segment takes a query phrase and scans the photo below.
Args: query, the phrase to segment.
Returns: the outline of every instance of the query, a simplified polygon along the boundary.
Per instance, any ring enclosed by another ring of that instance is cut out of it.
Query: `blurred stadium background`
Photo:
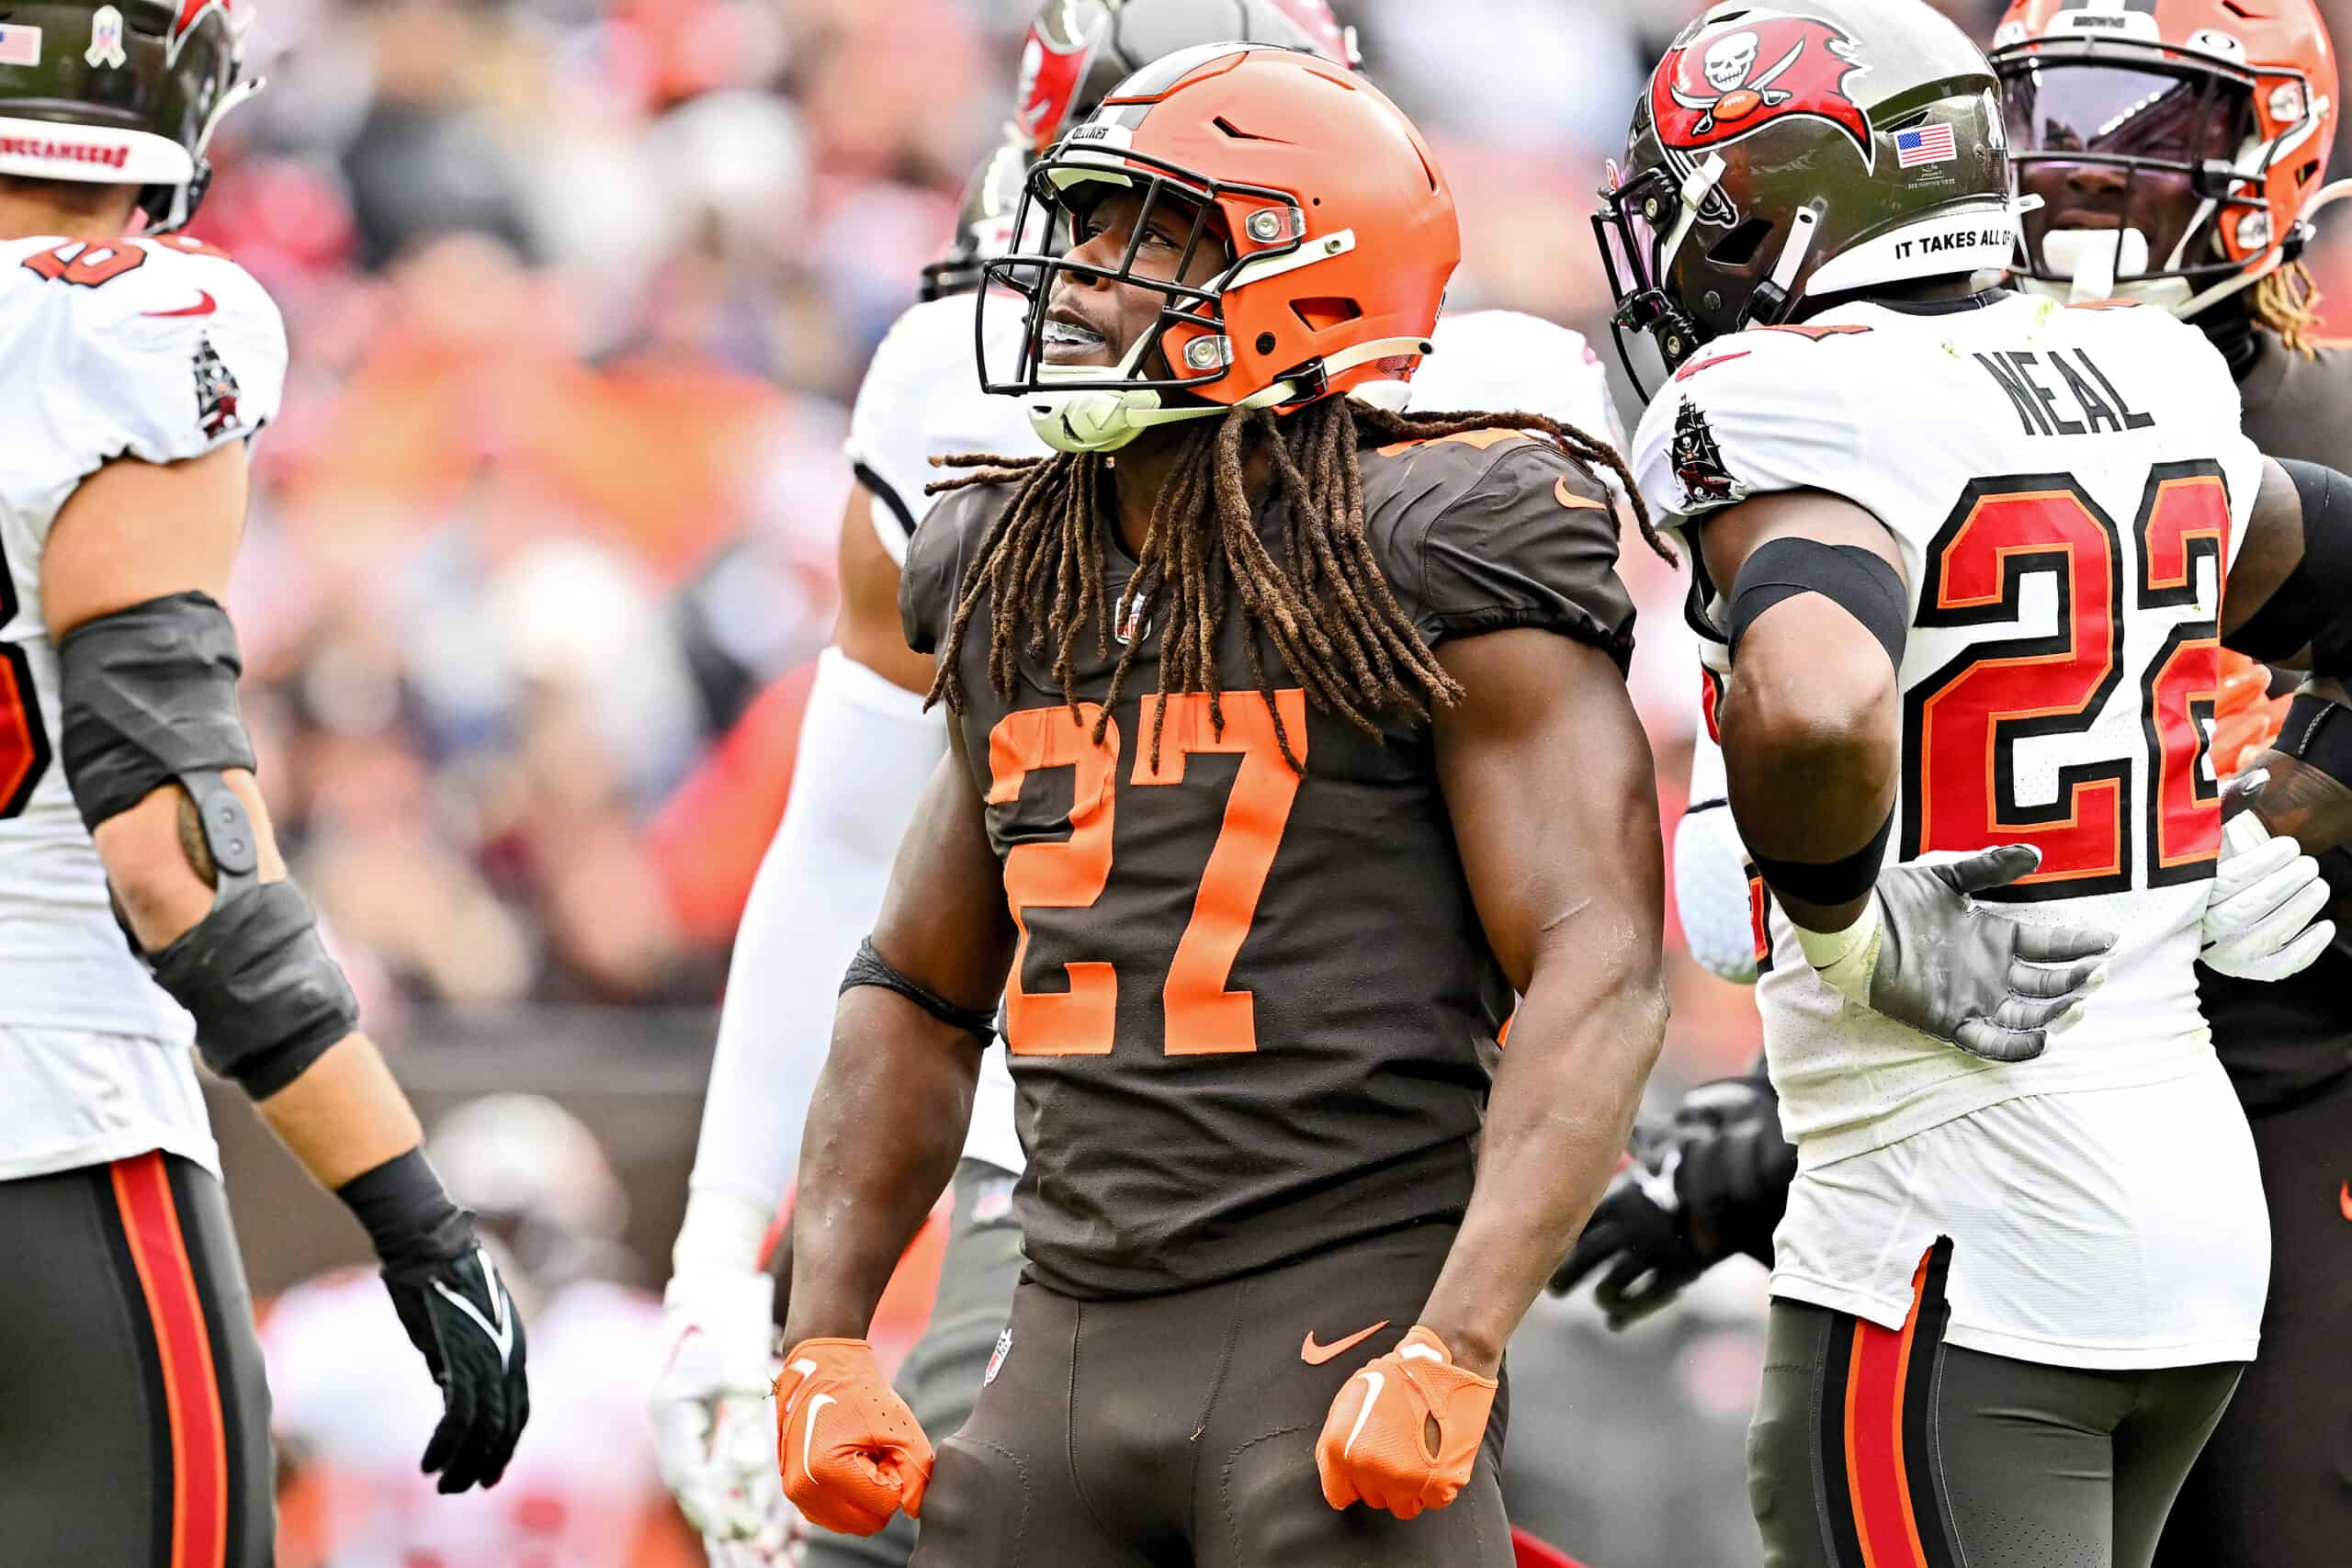
[[[734,921],[790,786],[806,666],[829,637],[846,412],[868,355],[950,232],[958,186],[1007,114],[1026,0],[264,0],[250,39],[271,91],[230,123],[198,234],[234,254],[281,301],[294,345],[285,416],[257,447],[258,498],[232,604],[248,649],[245,698],[278,831],[327,919],[376,1032],[428,1116],[489,1089],[537,1090],[567,1104],[601,1136],[627,1190],[626,1269],[658,1290],[680,1208]],[[1698,6],[1690,0],[1334,0],[1360,32],[1369,71],[1432,133],[1462,200],[1466,256],[1454,300],[1533,311],[1606,341],[1589,200],[1649,62]],[[1761,1271],[1735,1264],[1663,1318],[1611,1337],[1583,1303],[1541,1303],[1514,1351],[1513,1481],[1518,1516],[1602,1568],[1740,1568],[1758,1560],[1740,1447],[1758,1369]],[[319,1270],[366,1260],[361,1235],[224,1094],[214,1104],[254,1287],[268,1296]],[[1625,558],[1645,611],[1635,679],[1669,823],[1681,806],[1696,685],[1673,576],[1637,550]],[[1660,1097],[1752,1060],[1757,1025],[1747,996],[1679,960]],[[2352,320],[2352,230],[2312,258]],[[1991,0],[1938,0],[1982,38],[2001,8]],[[282,1562],[308,1568],[322,1544],[291,1529]]]

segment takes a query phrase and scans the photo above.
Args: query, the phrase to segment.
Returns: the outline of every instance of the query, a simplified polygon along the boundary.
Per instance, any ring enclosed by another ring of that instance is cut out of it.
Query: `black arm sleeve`
[[[2296,460],[2282,460],[2280,465],[2293,481],[2302,506],[2303,558],[2268,601],[2225,641],[2232,649],[2266,663],[2291,658],[2307,646],[2312,649],[2311,672],[2322,674],[2352,674],[2352,479],[2332,468]]]

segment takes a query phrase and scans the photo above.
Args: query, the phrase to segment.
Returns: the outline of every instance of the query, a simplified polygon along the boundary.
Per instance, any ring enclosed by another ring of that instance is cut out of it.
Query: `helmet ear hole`
[[[1710,263],[1727,268],[1744,267],[1751,264],[1776,226],[1771,220],[1762,218],[1753,218],[1740,224],[1713,246],[1707,254]]]
[[[1364,312],[1354,299],[1333,297],[1318,297],[1292,301],[1292,310],[1301,322],[1312,332],[1320,333],[1362,318]]]

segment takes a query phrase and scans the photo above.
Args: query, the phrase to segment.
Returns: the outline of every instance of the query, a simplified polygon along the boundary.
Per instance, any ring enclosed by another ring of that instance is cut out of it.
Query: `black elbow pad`
[[[189,592],[148,601],[79,626],[60,642],[62,760],[83,821],[94,829],[167,784],[179,784],[195,805],[212,863],[215,901],[206,918],[159,953],[141,955],[159,986],[196,1019],[198,1051],[209,1066],[258,1100],[279,1090],[357,1025],[358,1008],[345,978],[324,949],[309,900],[289,882],[258,882],[259,835],[222,773],[255,763],[235,698],[242,665],[233,628],[217,602]]]

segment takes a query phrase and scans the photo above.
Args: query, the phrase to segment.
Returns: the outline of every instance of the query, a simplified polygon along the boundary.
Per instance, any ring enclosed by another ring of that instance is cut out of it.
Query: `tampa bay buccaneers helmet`
[[[1358,64],[1352,30],[1340,27],[1326,0],[1046,0],[1036,14],[1023,49],[1014,121],[1035,152],[1044,152],[1074,124],[1086,119],[1112,88],[1155,61],[1182,50],[1218,41],[1277,44],[1307,50],[1351,68]]]
[[[2123,294],[2191,316],[2296,260],[2310,237],[2312,213],[2352,186],[2322,187],[2336,128],[2338,75],[2326,27],[2312,0],[2015,0],[1996,34],[1993,59],[2003,87],[2019,187],[2044,204],[2026,223],[2025,279],[2036,290],[2090,300]]]
[[[926,302],[979,288],[983,265],[1012,248],[1014,220],[1032,152],[1025,139],[1009,133],[976,167],[964,190],[954,237],[945,254],[922,268],[920,298]]]
[[[24,0],[0,7],[0,175],[139,186],[141,209],[156,232],[177,228],[193,217],[210,177],[205,152],[222,117],[262,85],[242,76],[242,34],[248,14],[236,0]]]
[[[1992,69],[1982,51],[1925,0],[1811,0],[1791,12],[1734,0],[1713,6],[1676,38],[1635,107],[1624,165],[1603,191],[1595,225],[1618,309],[1611,324],[1636,385],[1627,333],[1651,333],[1672,370],[1706,342],[1749,325],[1785,322],[1809,299],[1911,280],[2008,267],[2017,234],[2005,134]]]
[[[1117,265],[1098,265],[1047,252],[1008,254],[986,267],[987,285],[1025,295],[1029,310],[1013,367],[990,366],[983,335],[980,371],[986,391],[1022,397],[1043,440],[1062,451],[1114,451],[1149,426],[1219,414],[1235,406],[1284,412],[1338,392],[1397,403],[1429,342],[1461,247],[1453,193],[1417,129],[1369,83],[1326,59],[1290,50],[1214,43],[1166,57],[1127,79],[1032,169],[1016,232],[1023,235],[1071,232],[1068,219],[1114,191],[1133,191],[1142,202],[1135,239]],[[1114,367],[1051,365],[1044,359],[1045,316],[1058,276],[1149,289],[1162,296],[1158,317]],[[1177,214],[1171,227],[1185,236],[1176,279],[1156,279],[1136,266],[1146,226],[1155,214]],[[1197,287],[1182,281],[1204,246],[1219,247],[1225,265]]]

